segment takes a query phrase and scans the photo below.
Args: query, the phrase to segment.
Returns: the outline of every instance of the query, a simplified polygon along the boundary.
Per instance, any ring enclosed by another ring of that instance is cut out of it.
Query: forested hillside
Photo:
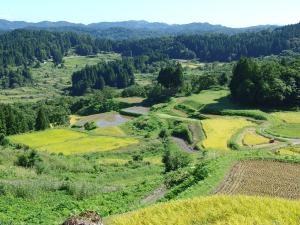
[[[154,58],[165,57],[181,59],[189,59],[198,58],[202,61],[229,61],[238,59],[242,56],[246,56],[257,57],[280,53],[283,50],[291,49],[298,52],[300,51],[300,23],[276,29],[273,31],[268,30],[250,33],[243,33],[234,35],[218,34],[194,35],[182,35],[174,37],[157,38],[140,40],[116,41],[109,43],[105,48],[130,56],[148,55]]]
[[[102,51],[114,51],[122,54],[126,56],[139,56],[146,55],[153,60],[160,60],[164,58],[179,59],[192,59],[197,58],[203,61],[229,61],[238,59],[242,56],[247,56],[256,57],[279,53],[283,50],[291,49],[297,52],[300,52],[300,24],[296,24],[272,30],[266,30],[258,32],[242,33],[234,35],[218,34],[190,35],[183,35],[172,37],[165,37],[136,40],[113,41],[106,39],[94,39],[90,36],[68,32],[31,31],[29,30],[17,30],[0,35],[0,66],[11,65],[21,65],[36,60],[40,61],[51,58],[58,64],[62,62],[62,57],[71,48],[75,48],[77,53],[81,55],[93,54]]]

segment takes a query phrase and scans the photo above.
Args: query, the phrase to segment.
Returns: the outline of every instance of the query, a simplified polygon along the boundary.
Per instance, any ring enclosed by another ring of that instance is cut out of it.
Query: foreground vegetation
[[[204,223],[209,225],[214,224],[237,224],[235,225],[242,224],[248,225],[253,224],[263,224],[270,225],[275,223],[282,224],[288,224],[295,225],[299,223],[298,213],[300,209],[300,205],[299,201],[291,201],[273,198],[250,197],[242,196],[215,196],[213,197],[199,198],[177,201],[156,205],[150,208],[143,209],[114,218],[106,224],[119,225],[128,225],[153,224],[188,225]]]

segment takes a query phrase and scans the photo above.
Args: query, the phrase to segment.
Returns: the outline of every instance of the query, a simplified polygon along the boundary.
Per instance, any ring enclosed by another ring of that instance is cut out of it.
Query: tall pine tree
[[[48,118],[46,114],[45,113],[44,108],[40,108],[37,114],[36,122],[35,127],[36,130],[44,130],[50,127],[49,119]]]

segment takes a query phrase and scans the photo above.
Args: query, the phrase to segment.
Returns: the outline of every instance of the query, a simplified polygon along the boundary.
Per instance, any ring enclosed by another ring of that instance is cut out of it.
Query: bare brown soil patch
[[[241,194],[245,195],[266,196],[280,197],[284,198],[293,199],[300,199],[300,164],[295,164],[271,161],[243,161],[236,164],[231,170],[229,174],[226,178],[217,189],[215,192],[217,194]]]

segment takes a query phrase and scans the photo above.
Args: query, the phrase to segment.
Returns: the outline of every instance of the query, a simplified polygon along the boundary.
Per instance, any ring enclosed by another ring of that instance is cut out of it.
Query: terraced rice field
[[[106,136],[118,136],[123,137],[121,136],[126,136],[125,132],[120,128],[115,126],[109,126],[107,127],[103,127],[95,129],[90,132],[92,134]]]
[[[35,132],[18,135],[11,136],[9,137],[10,141],[27,145],[33,148],[37,148],[42,146],[60,143],[65,141],[68,140],[75,140],[79,138],[87,137],[88,135],[85,133],[78,132],[66,129],[47,129],[49,130],[39,132]]]
[[[300,199],[300,164],[292,164],[280,162],[268,161],[244,161],[236,164],[232,169],[227,177],[219,187],[217,188],[216,193],[219,194],[228,194],[232,195],[236,194],[279,197],[291,199]]]
[[[257,134],[255,131],[249,131],[251,132],[247,132],[244,136],[242,141],[244,145],[249,146],[257,145],[268,144],[270,140],[269,139]]]
[[[144,115],[148,114],[150,110],[151,109],[147,107],[137,106],[133,106],[135,107],[131,107],[123,109],[122,108],[122,112],[129,113],[129,114]]]
[[[90,152],[107,151],[113,150],[135,144],[139,142],[137,139],[129,137],[119,137],[103,136],[91,135],[84,133],[73,131],[66,129],[50,129],[45,131],[13,136],[9,137],[12,142],[24,144],[41,151],[44,151],[56,153],[62,153],[66,155],[84,153]]]
[[[299,123],[300,125],[300,112],[278,112],[270,114],[282,120],[287,123]]]
[[[133,159],[129,159],[113,158],[104,158],[99,160],[99,163],[103,165],[124,165]],[[162,157],[152,156],[150,157],[146,157],[142,160],[145,162],[149,162],[150,164],[159,165],[163,165],[162,161]]]
[[[278,150],[277,151],[276,153],[280,155],[285,155],[296,156],[300,156],[300,147],[285,147],[287,148],[283,148]]]
[[[267,131],[276,136],[278,136],[292,138],[300,138],[300,124],[290,123],[283,123],[279,125],[271,128]]]
[[[226,151],[230,149],[227,147],[227,143],[230,138],[234,134],[240,129],[247,126],[252,126],[255,124],[243,118],[233,117],[215,117],[217,118],[207,119],[202,121],[202,125],[206,135],[206,139],[202,142],[203,147],[207,149],[221,150]]]
[[[132,119],[130,118],[132,117],[125,116],[120,114],[116,112],[108,112],[106,113],[96,114],[88,116],[81,117],[75,116],[71,116],[71,121],[69,122],[77,125],[82,126],[87,122],[95,122],[98,127],[102,127],[117,126],[122,124]],[[74,122],[75,120],[75,124]]]
[[[292,201],[274,198],[242,196],[212,196],[214,197],[196,198],[185,200],[173,201],[156,205],[129,213],[123,214],[104,221],[106,225],[192,225],[252,225],[256,224],[271,225],[277,224],[283,225],[287,224],[292,225],[298,225],[300,221],[299,217],[300,207],[300,201]]]

